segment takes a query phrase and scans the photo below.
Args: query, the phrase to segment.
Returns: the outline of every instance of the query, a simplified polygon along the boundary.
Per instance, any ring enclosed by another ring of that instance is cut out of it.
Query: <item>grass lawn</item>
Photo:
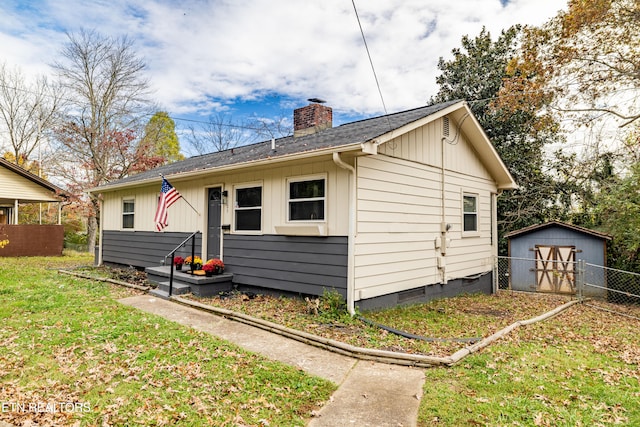
[[[640,426],[640,321],[616,315],[579,304],[551,320],[523,327],[479,353],[464,359],[461,364],[448,369],[428,369],[419,416],[419,426],[459,426],[468,425],[509,426],[603,426],[613,425]]]
[[[212,337],[119,304],[115,300],[137,291],[58,274],[55,268],[91,263],[87,256],[68,256],[60,258],[0,259],[0,401],[3,405],[0,419],[20,425],[31,420],[43,425],[152,425],[280,426],[303,425],[313,409],[327,399],[336,386],[278,363],[271,362]],[[624,307],[632,317],[624,317],[579,304],[549,320],[519,329],[453,367],[424,369],[426,378],[419,414],[418,426],[581,426],[640,425],[640,306]],[[515,321],[535,317],[566,302],[567,298],[502,292],[497,296],[470,295],[363,314],[369,319],[419,335],[444,338],[485,337]],[[234,294],[199,301],[260,317],[291,327],[364,347],[446,356],[466,345],[454,342],[429,342],[409,340],[364,324],[339,312],[329,299],[321,301],[319,315],[305,300],[254,295]],[[14,405],[57,403],[78,404],[54,413],[22,411]],[[106,271],[87,269],[99,275]]]
[[[451,368],[433,368],[425,370],[426,379],[419,415],[419,426],[569,426],[640,425],[640,306],[610,307],[618,309],[622,308],[635,318],[624,317],[579,304],[549,320],[522,327]],[[536,317],[566,302],[568,297],[502,292],[495,296],[467,295],[421,304],[365,313],[365,317],[394,328],[429,337],[485,337],[517,321]],[[410,340],[370,327],[354,319],[309,314],[308,303],[303,300],[277,298],[260,295],[250,298],[240,294],[218,298],[199,298],[200,301],[253,315],[329,338],[365,347],[446,356],[466,345],[453,342],[429,342]]]
[[[136,292],[116,286],[58,274],[57,268],[89,264],[93,258],[86,255],[70,255],[56,258],[0,258],[0,405],[0,419],[17,425],[131,425],[302,426],[317,406],[328,399],[336,387],[330,382],[307,375],[296,369],[247,352],[211,336],[120,304],[115,300]]]

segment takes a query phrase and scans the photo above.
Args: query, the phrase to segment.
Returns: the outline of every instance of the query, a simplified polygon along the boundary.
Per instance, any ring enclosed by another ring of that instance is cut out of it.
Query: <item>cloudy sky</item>
[[[81,28],[94,29],[104,35],[117,36],[126,35],[134,40],[136,50],[148,66],[147,71],[157,102],[174,117],[206,118],[222,111],[237,121],[248,115],[265,116],[290,115],[292,109],[306,104],[306,98],[319,97],[334,109],[334,124],[381,113],[383,109],[351,0],[1,0],[0,5],[0,61],[20,66],[25,73],[50,74],[49,66],[67,39],[65,32],[74,32]],[[476,36],[485,25],[493,35],[516,23],[540,25],[566,6],[566,0],[355,0],[388,113],[421,106],[436,92],[437,61],[441,57],[448,58],[452,49],[459,46],[462,35]]]

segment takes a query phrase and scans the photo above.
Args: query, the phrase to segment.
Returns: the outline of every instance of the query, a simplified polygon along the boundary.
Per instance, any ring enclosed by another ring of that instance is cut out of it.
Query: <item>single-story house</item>
[[[64,230],[61,221],[61,206],[66,196],[63,190],[44,179],[7,160],[0,158],[0,256],[53,256],[62,254],[64,238]],[[35,203],[58,203],[58,224],[19,224],[19,209],[21,204],[32,204]]]
[[[576,263],[579,259],[591,265],[606,267],[607,253],[607,241],[611,241],[611,236],[605,233],[557,221],[553,221],[542,224],[534,225],[510,232],[505,235],[508,240],[508,249],[510,266],[509,270],[510,288],[514,290],[572,294],[576,294]],[[606,276],[602,269],[592,269],[589,279],[594,285],[606,288]],[[605,293],[604,289],[592,287],[590,293]]]
[[[349,310],[374,308],[475,291],[492,292],[492,257],[497,254],[496,199],[502,191],[518,187],[465,101],[451,101],[332,127],[332,109],[312,99],[310,104],[294,111],[294,135],[195,157],[132,176],[91,190],[102,197],[99,262],[126,264],[138,267],[158,266],[166,255],[193,231],[202,231],[195,251],[204,258],[221,257],[237,286],[255,287],[320,296],[324,289],[335,289],[346,298]],[[169,225],[161,232],[155,232],[154,215],[158,202],[162,173],[188,203],[180,199],[168,209]]]

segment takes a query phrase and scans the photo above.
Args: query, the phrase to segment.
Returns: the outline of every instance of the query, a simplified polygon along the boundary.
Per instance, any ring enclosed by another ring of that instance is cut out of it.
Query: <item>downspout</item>
[[[347,307],[348,311],[351,315],[355,315],[355,300],[354,296],[355,290],[355,279],[354,275],[355,267],[354,257],[356,226],[356,179],[355,168],[349,164],[345,163],[338,152],[333,152],[333,161],[337,166],[350,172],[349,201],[348,253],[347,274]]]
[[[491,216],[491,221],[492,225],[491,229],[492,235],[492,254],[493,276],[493,284],[492,289],[493,295],[497,293],[499,287],[498,280],[498,267],[498,248],[499,244],[498,237],[497,210],[497,200],[502,194],[504,190],[498,189],[496,193],[492,193],[491,208],[492,209]]]
[[[450,227],[446,221],[446,206],[445,208],[446,193],[445,184],[446,186],[445,167],[445,153],[446,139],[443,135],[441,139],[441,223],[440,230],[441,234],[440,239],[440,254],[438,258],[438,267],[442,275],[442,286],[447,284],[446,258],[447,238],[447,234]]]

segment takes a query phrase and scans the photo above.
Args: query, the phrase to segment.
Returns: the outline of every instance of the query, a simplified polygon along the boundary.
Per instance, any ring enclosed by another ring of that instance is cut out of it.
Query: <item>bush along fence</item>
[[[499,290],[509,290],[540,293],[563,294],[575,298],[584,303],[622,314],[640,318],[640,274],[601,266],[588,263],[582,260],[568,260],[503,257],[497,257],[494,266],[494,289]]]

